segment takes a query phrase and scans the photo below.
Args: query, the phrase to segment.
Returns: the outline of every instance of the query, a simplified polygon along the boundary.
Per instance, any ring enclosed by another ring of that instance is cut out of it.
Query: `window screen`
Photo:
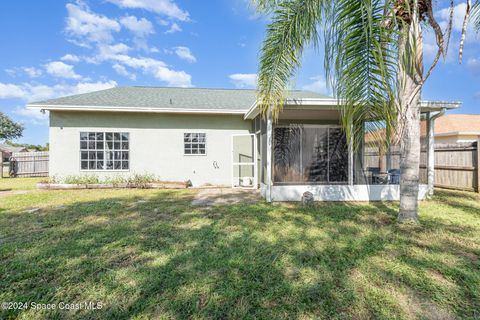
[[[129,133],[125,132],[80,132],[80,150],[81,170],[129,170]]]
[[[348,176],[348,147],[344,132],[339,128],[321,126],[317,127],[305,127],[301,125],[292,125],[288,127],[278,127],[274,129],[273,144],[273,179],[275,183],[346,183]]]
[[[187,155],[205,155],[206,153],[206,134],[204,133],[184,133],[184,154]]]

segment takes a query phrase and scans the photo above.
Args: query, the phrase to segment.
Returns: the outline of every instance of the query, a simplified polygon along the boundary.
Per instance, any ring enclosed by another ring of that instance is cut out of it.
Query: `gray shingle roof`
[[[152,87],[118,87],[109,89],[43,101],[30,103],[29,106],[65,106],[80,107],[78,106],[129,107],[171,109],[220,110],[233,111],[246,111],[254,104],[256,97],[256,91],[244,89],[224,89],[190,88]],[[306,98],[330,98],[313,92],[292,90],[289,94],[289,98],[295,99]]]
[[[28,149],[25,147],[20,147],[12,146],[8,144],[0,144],[0,151],[7,152],[22,152]]]

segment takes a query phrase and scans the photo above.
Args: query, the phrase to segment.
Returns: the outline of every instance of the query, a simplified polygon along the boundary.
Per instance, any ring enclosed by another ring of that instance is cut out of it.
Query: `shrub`
[[[109,177],[104,180],[104,183],[108,184],[112,184],[113,186],[117,186],[119,185],[128,183],[128,178],[123,177],[125,176],[118,175],[114,175],[116,176]]]
[[[155,175],[149,174],[133,174],[133,175],[129,177],[127,182],[130,187],[139,188],[149,188],[150,186],[149,184],[156,181]]]
[[[98,184],[100,183],[100,179],[95,175],[80,175],[78,176],[68,176],[63,179],[63,183],[70,184]]]
[[[69,184],[110,184],[114,186],[118,186],[122,184],[126,184],[130,187],[135,188],[149,188],[151,183],[158,181],[155,175],[151,174],[135,174],[128,176],[117,175],[101,179],[96,175],[92,174],[84,175],[72,175],[64,177],[53,176],[49,178],[48,182],[54,184],[60,183]]]

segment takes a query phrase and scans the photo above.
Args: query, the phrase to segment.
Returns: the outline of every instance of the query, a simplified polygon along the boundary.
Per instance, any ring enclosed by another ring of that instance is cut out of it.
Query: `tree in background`
[[[11,119],[1,112],[0,113],[0,140],[13,139],[21,137],[24,129],[23,126],[11,120]],[[3,178],[3,155],[0,151],[0,178]]]
[[[17,123],[16,123],[7,116],[4,113],[0,112],[0,140],[4,140],[13,139],[21,137],[23,132],[24,128],[23,126]]]
[[[44,145],[39,145],[24,143],[15,143],[7,140],[6,143],[7,144],[16,147],[23,147],[31,151],[48,151],[49,149],[49,143],[47,143]]]
[[[262,45],[258,79],[258,104],[264,113],[277,119],[285,98],[288,84],[300,66],[303,49],[311,45],[318,49],[320,41],[324,43],[325,55],[324,61],[326,77],[334,92],[334,96],[341,101],[343,127],[349,139],[353,139],[355,148],[361,145],[365,121],[373,121],[377,126],[378,136],[374,140],[386,146],[392,143],[399,144],[401,149],[400,206],[398,221],[418,221],[419,166],[420,160],[420,103],[422,87],[441,57],[447,54],[452,27],[454,2],[450,0],[450,16],[444,31],[434,17],[432,0],[253,0],[259,11],[271,15],[272,21],[267,27],[266,37]],[[432,30],[436,38],[437,52],[431,66],[425,71],[423,57],[423,28]],[[472,5],[468,0],[460,44],[460,61]],[[479,16],[475,14],[475,26],[479,25]],[[478,5],[475,1],[473,8],[476,13]]]

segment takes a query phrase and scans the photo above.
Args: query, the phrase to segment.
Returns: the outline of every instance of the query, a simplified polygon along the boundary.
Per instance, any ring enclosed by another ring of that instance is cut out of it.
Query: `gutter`
[[[442,109],[441,110],[437,112],[429,118],[431,122],[432,121],[433,121],[441,116],[445,114],[447,107],[442,107]]]
[[[289,107],[298,110],[310,110],[308,109],[317,110],[319,106],[327,110],[337,110],[344,100],[332,98],[302,98],[298,99],[287,99],[284,104],[284,109],[289,109]],[[444,114],[447,109],[456,109],[462,106],[462,102],[438,101],[420,101],[421,112],[435,112],[439,109],[438,114],[434,115],[432,120]],[[259,113],[256,101],[244,115],[244,120],[255,118]]]
[[[34,105],[28,104],[26,109],[35,109],[39,110],[43,112],[46,110],[51,111],[82,111],[105,112],[122,112],[145,113],[180,113],[203,114],[236,114],[243,115],[245,112],[245,110],[229,110],[221,109],[217,110],[209,109],[190,109],[168,108],[133,107],[107,106],[83,106],[61,105]]]
[[[441,110],[430,116],[430,113],[428,113],[427,135],[428,139],[427,164],[427,182],[428,188],[427,193],[427,197],[430,198],[433,196],[434,191],[435,169],[435,146],[434,148],[435,140],[435,134],[434,129],[435,125],[434,123],[436,119],[445,114],[447,107],[448,106],[444,106]]]

